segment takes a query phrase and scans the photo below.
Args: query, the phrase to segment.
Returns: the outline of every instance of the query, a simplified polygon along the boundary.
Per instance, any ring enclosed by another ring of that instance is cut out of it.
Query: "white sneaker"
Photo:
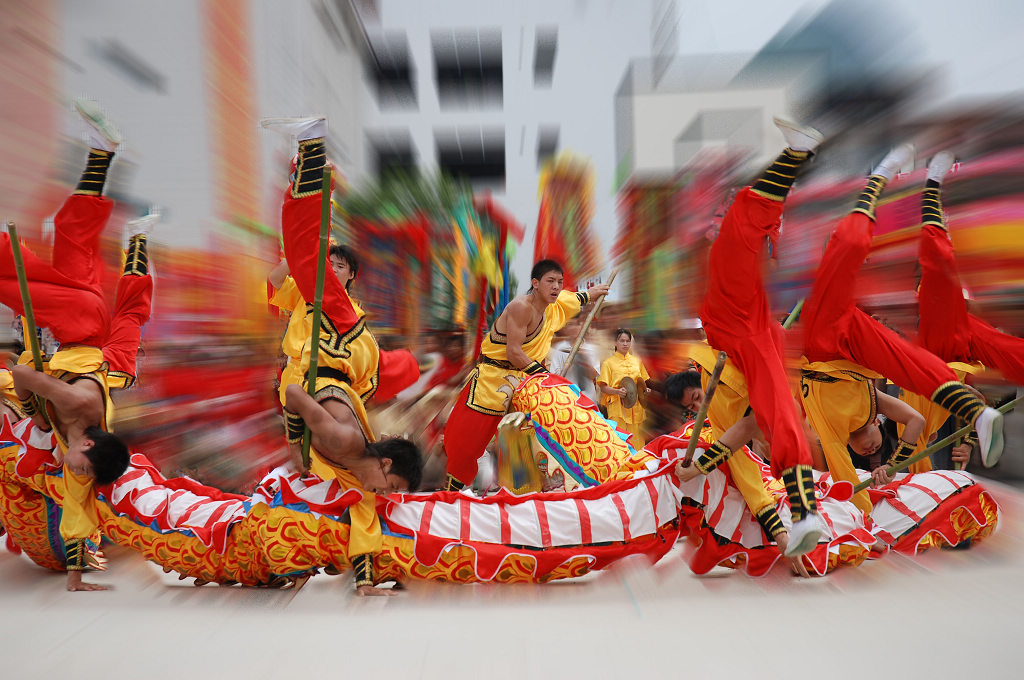
[[[94,148],[112,152],[116,150],[122,141],[122,136],[116,127],[106,116],[99,104],[94,101],[78,97],[74,102],[75,109],[89,127],[88,134],[88,141],[90,148]]]
[[[913,163],[916,152],[914,145],[910,144],[905,144],[894,148],[886,155],[872,173],[872,175],[880,175],[884,177],[888,180],[895,176],[903,168]]]
[[[993,467],[998,461],[1001,456],[1004,447],[1003,424],[1003,414],[994,408],[986,407],[982,413],[976,418],[974,425],[978,437],[982,463],[987,468]]]
[[[161,218],[160,212],[152,212],[144,216],[128,221],[125,225],[125,231],[126,235],[129,239],[133,236],[140,234],[149,234]]]
[[[824,138],[821,132],[813,128],[802,126],[787,120],[774,116],[773,121],[783,135],[788,148],[794,151],[804,151],[813,152],[820,144]]]
[[[326,136],[327,128],[326,118],[322,116],[314,117],[295,117],[263,118],[260,123],[263,128],[275,131],[287,136],[293,136],[298,141],[321,138]]]
[[[784,555],[788,558],[806,554],[815,548],[824,532],[822,523],[817,513],[812,513],[792,525],[789,531],[789,543]]]
[[[955,162],[955,156],[951,151],[943,150],[936,154],[929,162],[926,179],[936,181],[941,183],[946,174],[949,172]]]

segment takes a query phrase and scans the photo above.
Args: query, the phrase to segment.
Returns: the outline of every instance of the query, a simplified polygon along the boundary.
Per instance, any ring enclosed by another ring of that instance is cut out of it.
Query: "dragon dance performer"
[[[627,377],[634,381],[639,391],[650,391],[646,384],[650,377],[642,361],[630,352],[633,339],[632,333],[628,329],[620,328],[615,331],[615,352],[601,363],[601,370],[596,382],[602,394],[601,404],[607,408],[608,418],[616,422],[624,429],[632,433],[631,444],[636,450],[641,450],[645,444],[643,429],[646,412],[639,398],[630,408],[624,405],[622,398],[627,395],[627,390],[620,386],[622,380]]]
[[[288,357],[288,361],[281,373],[279,389],[280,402],[284,406],[288,384],[302,384],[309,365],[309,342],[312,324],[312,306],[301,295],[285,258],[270,273],[267,279],[274,291],[269,303],[290,313],[289,320],[281,345],[283,353]],[[348,292],[359,271],[359,260],[350,248],[337,244],[330,244],[329,259],[332,271]],[[353,300],[354,307],[359,305]],[[389,355],[383,349],[382,354]]]
[[[726,352],[744,378],[754,419],[771,444],[771,465],[773,474],[785,482],[790,502],[793,522],[786,557],[792,557],[812,550],[823,532],[816,511],[810,449],[800,425],[799,413],[791,393],[784,363],[784,340],[782,327],[772,316],[760,271],[764,249],[777,241],[784,201],[800,167],[819,145],[822,135],[815,130],[775,120],[788,146],[753,185],[740,191],[725,217],[710,252],[708,289],[702,306],[701,317],[709,344]]]
[[[880,192],[895,173],[913,159],[913,147],[905,145],[891,151],[872,174],[853,211],[839,223],[830,238],[802,314],[804,337],[804,354],[812,369],[815,362],[849,361],[882,375],[904,389],[921,395],[930,395],[930,400],[968,423],[973,423],[979,435],[983,462],[988,466],[994,465],[1002,451],[1002,417],[999,412],[986,406],[941,359],[926,350],[909,343],[858,308],[854,296],[856,277],[870,250],[875,221],[875,206]],[[857,483],[844,449],[841,454],[830,446],[824,453],[834,477]],[[920,434],[918,430],[909,434],[913,441],[899,441],[889,463],[898,464],[910,456]],[[842,411],[843,406],[834,400],[821,408],[823,413]],[[875,472],[875,482],[883,484],[891,481],[883,469]],[[870,508],[869,502],[865,496],[857,505]]]
[[[472,483],[477,473],[477,462],[496,432],[500,421],[507,411],[512,393],[519,382],[531,375],[548,372],[542,363],[548,356],[555,331],[559,330],[587,304],[608,293],[608,284],[599,284],[584,292],[563,291],[563,269],[553,260],[541,260],[535,264],[531,272],[531,288],[527,293],[513,299],[497,318],[481,346],[482,359],[471,373],[449,417],[444,434],[444,449],[447,456],[449,489],[460,489]]]
[[[37,372],[31,364],[9,365],[21,413],[52,429],[61,454],[57,462],[63,466],[65,501],[59,529],[65,545],[68,590],[98,590],[104,587],[83,582],[81,578],[88,561],[87,541],[97,532],[94,484],[107,484],[118,478],[128,466],[128,449],[117,437],[107,432],[111,413],[108,380],[109,365],[104,359],[103,349],[111,340],[111,318],[100,287],[99,241],[114,204],[102,195],[109,165],[120,142],[120,135],[94,102],[77,99],[75,108],[89,126],[89,158],[77,188],[56,214],[52,265],[26,252],[23,262],[37,322],[49,328],[62,347],[48,359],[45,373]],[[24,315],[9,236],[0,235],[0,302]],[[130,335],[130,324],[139,317],[130,312],[149,308],[148,290],[130,283],[120,288],[121,332]],[[133,240],[126,267],[144,275],[145,238]],[[113,348],[122,368],[134,370],[134,356],[123,335],[115,336]],[[36,396],[44,399],[44,413],[38,410]],[[140,298],[129,299],[133,292]]]
[[[1024,340],[998,331],[969,312],[964,297],[951,240],[944,219],[941,198],[942,181],[954,164],[954,155],[948,151],[940,151],[929,163],[921,204],[922,224],[918,258],[921,268],[921,277],[918,292],[919,325],[917,339],[918,344],[947,362],[960,381],[967,381],[967,376],[978,373],[987,365],[1001,370],[1007,379],[1018,385],[1024,384]],[[925,415],[927,422],[924,434],[917,442],[918,450],[927,445],[928,438],[949,416],[949,412],[920,395],[904,391],[901,398]],[[967,443],[953,448],[953,462],[963,464],[969,461],[971,444]],[[925,459],[916,464],[910,471],[922,471],[931,468],[929,460]]]
[[[929,165],[922,201],[922,229],[919,251],[921,274],[918,303],[919,313],[919,343],[945,361],[969,363],[977,361],[1000,370],[1008,380],[1018,385],[1024,385],[1024,339],[1002,333],[969,312],[964,298],[951,240],[944,221],[941,200],[941,182],[954,163],[952,152],[944,151],[936,155]]]
[[[285,417],[289,443],[296,449],[308,424],[312,432],[311,472],[324,479],[336,478],[343,488],[387,492],[402,488],[413,490],[420,480],[421,464],[418,451],[413,443],[397,439],[378,443],[366,417],[365,402],[377,392],[393,395],[414,382],[420,373],[414,356],[406,351],[382,353],[366,324],[365,312],[350,298],[340,276],[325,276],[322,323],[316,334],[321,359],[316,378],[315,399],[310,397],[296,384],[286,387]],[[282,222],[284,249],[291,275],[303,300],[315,300],[323,171],[326,163],[325,138],[327,127],[325,118],[278,118],[262,120],[262,126],[297,138],[298,154],[293,178],[283,197]],[[363,595],[385,594],[374,588],[373,555],[381,551],[382,533],[373,493],[365,493],[362,501],[351,508],[351,537],[347,551],[355,572],[357,594]]]
[[[789,543],[789,534],[777,511],[776,500],[767,486],[761,467],[751,455],[733,456],[732,452],[745,448],[748,441],[763,437],[749,408],[748,390],[742,375],[731,360],[727,360],[706,416],[710,424],[712,444],[695,455],[692,467],[677,470],[681,482],[687,482],[700,474],[707,475],[724,463],[728,471],[728,478],[740,493],[750,512],[760,525],[766,537],[776,542],[781,552],[785,553]],[[704,398],[711,373],[714,369],[718,352],[706,344],[694,345],[689,352],[690,358],[701,367],[701,371],[688,370],[671,375],[665,381],[666,398],[692,411],[698,411]]]

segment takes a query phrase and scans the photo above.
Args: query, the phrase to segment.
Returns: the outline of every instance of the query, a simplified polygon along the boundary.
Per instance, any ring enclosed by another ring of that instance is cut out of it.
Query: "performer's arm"
[[[522,347],[525,342],[531,315],[529,305],[523,302],[513,301],[506,309],[506,355],[512,366],[520,370],[525,370],[532,364],[537,363],[526,354]]]
[[[349,408],[339,409],[333,414],[309,395],[297,384],[291,384],[286,390],[286,409],[301,416],[312,433],[312,443],[319,453],[337,464],[344,465],[347,461],[359,458],[365,449],[365,439]],[[346,422],[345,413],[349,414],[350,422]]]
[[[268,275],[268,280],[274,289],[280,289],[290,272],[288,264],[286,259],[282,259],[279,264],[272,269]]]
[[[907,403],[876,389],[877,411],[888,418],[904,425],[903,433],[897,442],[897,446],[887,465],[883,465],[873,471],[872,476],[878,486],[890,483],[893,479],[888,473],[888,464],[899,464],[908,458],[913,452],[925,426],[925,418]]]
[[[77,389],[70,384],[41,372],[36,371],[32,365],[22,364],[12,368],[16,393],[19,399],[24,401],[30,398],[33,394],[41,396],[53,404],[57,411],[71,416],[74,421],[99,423],[104,419],[103,404],[94,399],[84,390]]]

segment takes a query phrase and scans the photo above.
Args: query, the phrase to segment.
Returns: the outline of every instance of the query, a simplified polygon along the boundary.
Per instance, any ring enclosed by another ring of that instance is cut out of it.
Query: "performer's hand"
[[[962,469],[970,461],[972,450],[972,446],[964,442],[953,447],[951,452],[953,462],[960,465]]]
[[[784,557],[785,560],[789,562],[789,566],[795,575],[807,578],[811,577],[810,576],[804,564],[801,556],[788,558]],[[788,532],[784,531],[775,536],[775,540],[781,555],[784,554],[788,546],[789,537]]]
[[[358,597],[377,597],[381,596],[386,597],[398,594],[393,590],[383,589],[379,589],[371,585],[362,585],[355,588],[355,595]]]
[[[17,364],[18,358],[19,360],[19,355],[15,353],[4,351],[3,354],[4,360],[3,358],[4,364],[9,371],[13,371],[14,368]]]
[[[297,443],[290,443],[288,447],[289,457],[288,465],[292,472],[297,473],[303,478],[309,477],[309,469],[304,465],[301,452],[301,444]]]
[[[601,284],[597,284],[587,289],[587,294],[591,300],[595,300],[608,294],[609,292],[609,285],[605,283]]]
[[[688,482],[702,473],[691,463],[685,466],[683,460],[679,460],[676,464],[674,472],[678,479],[682,482]]]
[[[883,465],[872,472],[873,486],[878,487],[886,485],[892,482],[896,477],[888,474],[888,465]]]
[[[84,582],[82,580],[82,571],[68,571],[66,587],[67,591],[71,592],[92,591],[98,591],[109,590],[111,586]]]
[[[624,388],[617,388],[617,394],[622,397],[623,397],[627,395],[627,390]]]

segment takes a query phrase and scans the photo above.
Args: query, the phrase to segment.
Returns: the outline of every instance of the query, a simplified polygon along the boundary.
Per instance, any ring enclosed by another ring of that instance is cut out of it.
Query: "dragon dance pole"
[[[562,368],[561,374],[563,377],[567,375],[582,344],[587,331],[599,312],[605,301],[607,296],[605,296],[596,302],[584,322],[577,336]],[[617,267],[611,272],[608,282],[609,288],[622,267]]]
[[[685,456],[682,462],[684,467],[691,463],[709,407],[714,395],[727,359],[726,352],[720,351],[714,368],[708,382],[708,386],[693,425]]]
[[[798,318],[802,310],[806,298],[800,298],[782,325],[783,329],[789,329]]]
[[[934,443],[918,453],[911,456],[900,464],[887,466],[887,474],[891,476],[908,468],[913,464],[919,461],[969,433],[973,428],[973,424],[968,424],[950,435]],[[1024,394],[998,407],[998,411],[1005,413],[1011,410],[1024,399]],[[855,493],[866,489],[871,486],[873,479],[867,479],[854,486]]]
[[[310,397],[315,399],[318,367],[319,339],[322,311],[323,292],[327,258],[331,207],[331,165],[325,164],[321,189],[322,198],[317,271],[313,309],[310,362],[307,383],[307,391]],[[304,469],[308,470],[310,465],[311,432],[307,424],[304,430],[301,453]]]
[[[23,261],[20,241],[18,237],[16,225],[12,220],[8,220],[7,225],[11,246],[27,328],[25,334],[25,342],[31,349],[35,369],[40,372],[44,370],[43,363],[38,341],[32,303]],[[40,412],[45,420],[49,421],[46,412],[43,397],[35,396],[39,403]]]

